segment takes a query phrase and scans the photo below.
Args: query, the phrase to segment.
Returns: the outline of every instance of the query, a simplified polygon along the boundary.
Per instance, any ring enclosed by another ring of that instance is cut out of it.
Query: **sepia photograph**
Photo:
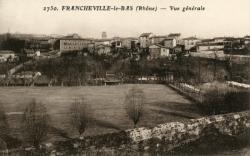
[[[215,156],[250,156],[250,0],[111,0],[0,0],[0,156],[163,156],[167,155],[188,156],[198,156],[202,155]]]

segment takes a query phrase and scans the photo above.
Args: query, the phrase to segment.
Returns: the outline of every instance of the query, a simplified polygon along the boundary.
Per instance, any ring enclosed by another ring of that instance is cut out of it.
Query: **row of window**
[[[63,49],[83,49],[85,47],[81,46],[63,46]]]
[[[87,45],[87,43],[72,43],[64,42],[63,45],[70,45],[68,46],[73,45]]]

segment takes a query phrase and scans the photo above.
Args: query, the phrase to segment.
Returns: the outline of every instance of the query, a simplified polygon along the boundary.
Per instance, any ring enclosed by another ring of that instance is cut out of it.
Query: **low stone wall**
[[[117,149],[132,149],[136,151],[155,150],[169,151],[184,144],[190,143],[198,139],[203,136],[206,136],[206,133],[216,130],[218,132],[223,135],[230,136],[236,136],[250,129],[250,111],[244,111],[246,112],[232,113],[228,114],[205,117],[198,119],[192,119],[188,121],[182,122],[173,122],[162,124],[152,128],[147,128],[143,127],[129,130],[121,131],[120,132],[90,137],[86,137],[81,139],[74,139],[69,141],[61,142],[55,145],[56,152],[63,153],[70,153],[74,151],[81,152],[88,150]]]
[[[250,89],[250,85],[248,84],[240,83],[232,81],[228,81],[226,82],[229,86],[233,87],[245,89]]]

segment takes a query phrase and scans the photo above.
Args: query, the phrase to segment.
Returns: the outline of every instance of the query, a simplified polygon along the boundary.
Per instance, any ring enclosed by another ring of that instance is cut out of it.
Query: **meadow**
[[[125,95],[131,87],[136,86],[132,84],[124,84],[126,85],[106,86],[94,86],[72,87],[2,87],[0,90],[0,101],[7,115],[7,119],[13,136],[20,138],[22,138],[21,133],[21,129],[22,113],[29,102],[34,99],[36,101],[45,105],[50,116],[50,124],[51,126],[49,134],[46,140],[49,141],[53,141],[67,138],[68,137],[77,137],[78,135],[77,130],[72,127],[70,120],[69,108],[76,98],[84,98],[86,102],[90,105],[92,112],[91,112],[93,120],[83,135],[94,135],[113,132],[121,130],[133,128],[133,122],[128,117],[124,108]],[[139,127],[143,126],[147,127],[151,127],[161,123],[186,120],[192,118],[197,118],[201,116],[201,114],[196,105],[175,91],[165,85],[151,84],[136,85],[143,90],[145,94],[145,102],[143,108],[143,115],[137,126]]]

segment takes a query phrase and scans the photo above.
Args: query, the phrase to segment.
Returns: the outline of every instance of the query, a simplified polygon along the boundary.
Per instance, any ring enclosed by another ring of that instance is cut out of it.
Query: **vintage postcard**
[[[179,155],[236,155],[245,156],[250,155],[250,9],[250,0],[66,0],[0,0],[0,155],[8,156],[17,155],[24,156],[49,155],[54,156],[83,155],[131,156]]]

